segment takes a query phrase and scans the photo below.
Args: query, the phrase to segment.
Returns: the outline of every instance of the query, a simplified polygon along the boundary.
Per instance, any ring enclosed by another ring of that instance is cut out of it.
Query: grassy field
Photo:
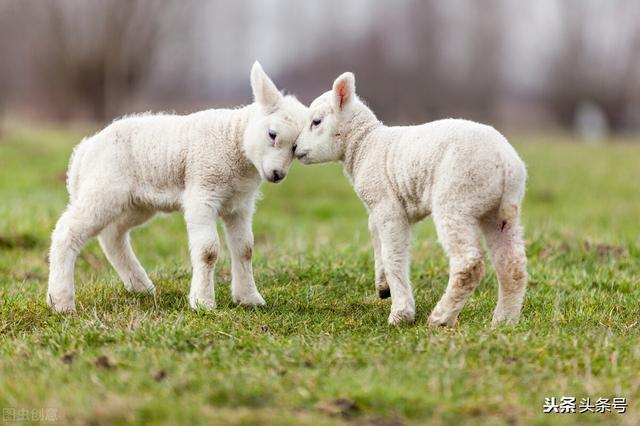
[[[255,277],[268,306],[256,309],[236,307],[231,302],[229,257],[224,254],[216,271],[218,308],[211,312],[191,312],[187,302],[190,269],[184,224],[180,215],[163,216],[133,233],[133,245],[159,291],[156,299],[128,294],[94,241],[88,245],[76,265],[77,314],[66,316],[54,314],[44,304],[47,274],[46,254],[50,232],[66,201],[64,174],[68,157],[80,134],[56,132],[8,134],[0,143],[0,402],[4,420],[55,419],[62,424],[114,424],[160,422],[170,424],[447,424],[640,424],[640,145],[616,143],[604,146],[579,145],[565,139],[511,138],[529,167],[530,178],[524,213],[531,280],[521,322],[516,328],[489,329],[497,294],[495,276],[491,268],[466,306],[455,329],[431,329],[426,318],[446,286],[447,263],[429,220],[415,228],[411,273],[416,295],[417,321],[413,327],[391,328],[386,324],[390,301],[376,298],[373,281],[373,261],[364,211],[338,165],[303,167],[297,164],[283,185],[263,187],[264,194],[255,218]],[[629,406],[627,413],[543,414],[544,397],[627,397]]]

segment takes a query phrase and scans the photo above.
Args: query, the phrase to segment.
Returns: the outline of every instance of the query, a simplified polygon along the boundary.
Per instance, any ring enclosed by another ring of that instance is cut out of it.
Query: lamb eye
[[[268,133],[269,136],[272,141],[275,141],[277,134],[275,131],[271,130],[269,130]]]
[[[318,126],[322,121],[322,119],[314,119],[312,122],[312,126]]]

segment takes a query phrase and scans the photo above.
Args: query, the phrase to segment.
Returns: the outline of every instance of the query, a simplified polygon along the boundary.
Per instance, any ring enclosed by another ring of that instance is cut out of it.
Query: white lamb
[[[389,324],[412,323],[415,317],[415,304],[409,277],[410,225],[432,214],[439,240],[449,257],[449,282],[445,293],[429,317],[430,324],[454,326],[466,300],[478,284],[484,272],[481,236],[484,235],[499,281],[498,301],[493,318],[494,325],[500,322],[517,323],[523,302],[527,280],[526,259],[519,216],[520,207],[525,191],[526,169],[516,152],[503,136],[492,127],[464,120],[448,119],[416,126],[398,127],[385,127],[355,94],[354,74],[346,73],[336,79],[333,89],[314,100],[310,107],[310,118],[297,143],[295,156],[305,164],[340,161],[355,190],[369,211],[369,227],[374,247],[376,287],[381,298],[392,297]]]
[[[232,261],[232,294],[234,302],[246,305],[261,305],[265,303],[255,285],[252,270],[253,237],[251,223],[257,191],[262,179],[277,183],[285,177],[293,157],[293,146],[307,117],[307,108],[291,96],[283,96],[256,61],[251,70],[251,82],[255,103],[236,109],[212,109],[184,116],[163,114],[132,116],[116,121],[95,135],[82,141],[75,149],[70,162],[67,183],[71,201],[53,231],[50,253],[50,270],[47,303],[58,311],[74,311],[74,265],[80,249],[91,237],[98,235],[100,245],[129,291],[156,292],[154,287],[132,250],[129,240],[130,229],[147,221],[158,211],[183,211],[187,227],[193,272],[189,300],[191,307],[215,308],[213,273],[220,247],[215,223],[219,216],[223,221]]]

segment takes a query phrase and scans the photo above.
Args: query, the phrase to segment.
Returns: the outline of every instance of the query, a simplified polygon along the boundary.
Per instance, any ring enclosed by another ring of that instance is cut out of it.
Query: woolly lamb
[[[369,212],[369,227],[374,247],[376,287],[381,298],[392,297],[389,324],[412,323],[415,317],[415,304],[409,277],[410,225],[432,214],[440,242],[449,257],[449,279],[446,291],[431,313],[429,320],[432,325],[454,326],[466,300],[479,283],[484,271],[481,235],[485,237],[491,259],[499,280],[498,302],[493,317],[493,325],[502,322],[514,324],[518,322],[527,283],[526,259],[519,216],[521,203],[525,192],[526,168],[516,152],[503,136],[492,127],[458,119],[447,119],[416,126],[385,127],[355,94],[355,79],[352,73],[345,73],[336,79],[332,90],[315,99],[309,109],[310,119],[299,137],[294,155],[305,164],[341,161],[357,193]]]
[[[251,82],[255,103],[236,109],[212,109],[184,116],[163,114],[131,116],[116,121],[95,135],[82,141],[74,150],[68,170],[67,186],[70,196],[69,205],[56,224],[50,250],[50,270],[47,303],[57,311],[74,311],[74,265],[81,247],[96,234],[103,250],[129,291],[155,293],[155,288],[133,252],[129,239],[129,230],[147,221],[157,212],[184,211],[193,270],[189,298],[191,307],[215,308],[213,274],[220,247],[215,220],[222,218],[232,261],[232,293],[234,302],[247,305],[264,305],[264,300],[256,288],[252,271],[253,238],[251,223],[257,191],[261,181],[279,182],[285,177],[293,157],[293,146],[306,118],[306,107],[290,96],[283,96],[256,61],[251,70]]]

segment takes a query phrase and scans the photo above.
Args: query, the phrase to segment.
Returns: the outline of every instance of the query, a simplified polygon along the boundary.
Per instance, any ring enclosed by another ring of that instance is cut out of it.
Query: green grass
[[[313,424],[553,424],[640,423],[640,145],[616,143],[603,146],[580,145],[566,140],[511,138],[528,165],[530,177],[524,215],[531,281],[520,325],[491,331],[490,322],[496,299],[495,276],[491,268],[467,304],[455,329],[431,329],[426,317],[446,287],[447,264],[429,219],[415,228],[411,273],[418,307],[416,325],[392,329],[386,323],[390,302],[375,297],[372,254],[366,228],[366,215],[338,165],[303,167],[296,164],[283,185],[266,186],[253,223],[256,239],[254,272],[267,306],[259,309],[236,307],[231,303],[229,258],[223,255],[216,272],[218,309],[211,312],[192,312],[187,302],[190,269],[184,225],[180,215],[162,216],[133,234],[134,247],[159,291],[156,299],[128,294],[93,241],[76,264],[77,314],[65,316],[52,313],[44,304],[47,274],[46,252],[50,233],[67,200],[63,179],[69,152],[80,135],[61,132],[30,132],[7,135],[0,144],[0,407],[11,410],[53,408],[60,423]],[[628,397],[630,410],[625,414],[543,415],[543,397]]]

